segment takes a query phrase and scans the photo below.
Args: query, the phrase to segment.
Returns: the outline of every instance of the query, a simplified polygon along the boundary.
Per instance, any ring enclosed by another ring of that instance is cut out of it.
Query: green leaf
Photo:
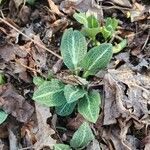
[[[88,21],[85,13],[74,13],[73,17],[79,22],[79,23],[84,25],[84,27],[88,27]]]
[[[94,40],[95,39],[97,34],[101,32],[101,28],[99,27],[95,28],[82,28],[81,32],[86,36],[93,39]]]
[[[125,39],[123,40],[118,44],[115,46],[113,46],[113,54],[118,53],[119,52],[127,46],[127,40]]]
[[[96,28],[100,27],[98,20],[95,18],[96,17],[92,15],[87,18],[88,24],[88,28]]]
[[[107,18],[106,21],[105,27],[104,25],[101,32],[102,32],[104,38],[107,39],[107,38],[112,36],[116,29],[118,25],[118,20],[117,20],[114,18]]]
[[[107,38],[112,36],[116,29],[118,25],[118,20],[117,20],[114,18],[107,18],[106,21],[106,23],[102,30],[102,33],[105,39],[107,39]]]
[[[106,67],[110,60],[112,56],[112,45],[108,43],[104,43],[100,45],[95,47],[90,50],[89,51],[81,63],[81,67],[84,69],[84,73],[83,77],[85,77],[85,78],[89,76],[90,75],[95,75],[100,69],[104,69]]]
[[[0,0],[0,4],[1,4],[3,0]]]
[[[33,78],[33,82],[36,86],[40,87],[38,86],[42,85],[45,81],[43,78],[36,76],[34,77]]]
[[[104,26],[105,27],[102,27],[101,31],[103,36],[105,40],[109,37],[111,37],[112,33],[111,31],[107,30],[108,29]]]
[[[94,139],[94,136],[90,127],[88,123],[86,122],[84,122],[74,134],[70,142],[71,147],[76,148],[82,148],[84,147],[90,142]]]
[[[36,0],[26,0],[26,2],[30,4],[30,5],[34,5]]]
[[[65,64],[68,68],[72,70],[76,70],[78,66],[80,61],[83,59],[87,52],[87,46],[85,38],[82,34],[82,33],[76,30],[74,30],[71,28],[72,29],[68,29],[63,35],[61,42],[61,48],[60,46],[62,56],[63,58],[63,60]]]
[[[57,114],[61,116],[66,116],[70,115],[73,111],[76,105],[76,102],[70,103],[65,102],[65,103],[60,106],[55,107],[56,111]]]
[[[106,20],[106,24],[105,25],[107,30],[111,31],[111,32],[115,31],[118,25],[118,20],[114,18],[107,18]]]
[[[54,150],[71,150],[70,146],[65,144],[55,144],[54,146]]]
[[[47,81],[46,83],[46,81],[34,92],[33,99],[34,100],[39,103],[50,107],[53,106],[59,106],[61,105],[66,101],[64,95],[63,91],[64,85],[63,83],[58,80],[54,80],[50,81]]]
[[[0,85],[5,84],[5,81],[4,76],[1,72],[0,74]]]
[[[67,84],[69,85],[65,85],[64,92],[64,93],[67,103],[71,103],[76,101],[81,98],[86,94],[86,91],[76,86],[71,85]]]
[[[0,110],[0,124],[2,124],[7,118],[8,114],[6,113],[2,110]]]
[[[91,122],[95,123],[97,120],[99,116],[100,107],[101,101],[100,94],[96,91],[92,91],[88,94],[87,94],[82,98],[80,100],[78,104],[78,110],[81,115],[83,115],[84,118]]]

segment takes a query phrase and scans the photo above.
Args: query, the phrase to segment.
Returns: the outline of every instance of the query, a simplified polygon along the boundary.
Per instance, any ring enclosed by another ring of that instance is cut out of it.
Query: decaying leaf
[[[105,125],[112,124],[116,123],[116,119],[120,117],[127,118],[132,114],[133,115],[137,118],[137,120],[144,115],[148,113],[148,108],[150,93],[149,88],[150,90],[150,79],[148,76],[139,74],[136,75],[133,71],[126,67],[125,67],[121,70],[109,70],[109,73],[105,75],[105,95],[104,116],[104,123]]]
[[[17,8],[25,1],[23,0],[12,0],[14,1]]]
[[[129,0],[111,0],[112,2],[118,5],[126,7],[130,7],[128,8],[132,7],[132,6]]]
[[[32,106],[26,101],[25,101],[24,97],[23,97],[17,93],[16,93],[11,84],[7,84],[5,85],[1,85],[0,88],[0,108],[4,110],[6,113],[10,114],[15,117],[18,121],[23,122],[27,122],[30,118],[33,113],[34,110]]]
[[[8,150],[9,149],[7,145],[6,146],[5,142],[0,139],[0,149],[3,150]]]
[[[47,125],[47,120],[50,116],[51,117],[50,109],[46,107],[40,106],[42,105],[35,104],[36,109],[36,113],[37,117],[38,125],[39,130],[37,134],[37,141],[34,145],[34,148],[37,150],[39,150],[46,146],[46,147],[50,147],[52,149],[55,144],[56,144],[56,140],[55,140],[50,136],[53,135],[55,133],[53,129],[52,130],[48,124]]]
[[[96,139],[94,139],[91,144],[88,145],[86,150],[101,150],[99,143]]]
[[[60,16],[64,16],[63,15],[60,11],[57,5],[54,5],[56,4],[52,1],[54,0],[48,0],[49,7],[51,8],[52,12]]]
[[[14,59],[15,58],[15,54],[14,53],[15,49],[13,45],[9,44],[6,45],[2,47],[0,47],[0,53],[1,59],[2,57],[5,61],[9,61]]]
[[[46,60],[47,56],[45,50],[40,47],[37,45],[34,46],[36,47],[32,47],[31,51],[33,59],[34,59],[35,63],[36,66],[37,64],[37,67],[41,68],[41,69],[46,67]],[[34,35],[34,40],[41,44],[42,45],[44,45],[39,36]]]
[[[108,149],[114,150],[112,149],[114,148],[116,150],[136,150],[128,140],[127,142],[126,135],[128,130],[131,124],[129,122],[129,126],[128,123],[125,127],[124,125],[125,130],[121,129],[123,130],[121,131],[118,126],[114,125],[113,126],[109,126],[109,128],[104,130],[103,131],[103,136],[102,134],[103,140],[107,143]]]
[[[66,1],[62,1],[60,5],[60,9],[66,13],[68,14],[72,14],[76,11],[73,10],[78,10],[80,12],[87,12],[89,15],[93,15],[99,20],[103,19],[103,15],[101,7],[93,0],[64,0]]]
[[[145,11],[145,6],[138,3],[134,3],[133,6],[133,8],[130,12],[130,13],[131,22],[140,21],[138,20],[143,20],[145,17],[144,13]]]
[[[20,11],[18,16],[22,24],[25,25],[28,23],[31,15],[31,8],[27,6],[23,6]]]

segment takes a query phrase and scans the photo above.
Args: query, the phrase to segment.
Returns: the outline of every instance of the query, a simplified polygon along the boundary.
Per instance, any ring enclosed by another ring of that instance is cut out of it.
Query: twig
[[[150,30],[149,28],[148,35],[144,44],[142,48],[142,51],[144,49],[148,42],[150,35]]]
[[[12,28],[19,33],[25,37],[30,40],[35,44],[36,44],[40,47],[49,52],[60,59],[61,59],[63,58],[59,55],[50,50],[43,45],[37,42],[31,38],[27,36],[27,35],[23,33],[15,27],[8,22],[2,18],[0,16],[0,21],[4,22],[6,24],[10,27]]]

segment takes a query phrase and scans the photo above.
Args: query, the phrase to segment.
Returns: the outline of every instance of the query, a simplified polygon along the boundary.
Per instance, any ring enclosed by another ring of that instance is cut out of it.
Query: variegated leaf
[[[84,122],[74,134],[70,142],[71,147],[76,148],[82,148],[84,147],[90,142],[94,139],[94,136],[90,127],[88,123],[86,122]]]
[[[70,146],[65,144],[55,144],[54,146],[54,150],[71,150]]]
[[[0,110],[0,124],[2,124],[7,118],[8,114],[6,113],[2,110]]]
[[[66,101],[65,98],[63,91],[64,86],[63,83],[58,80],[54,80],[50,81],[47,81],[46,83],[46,81],[34,92],[33,99],[34,100],[39,103],[50,107],[53,106],[59,106],[61,105]]]
[[[64,93],[67,103],[71,103],[76,101],[81,98],[86,94],[86,91],[76,86],[70,85],[69,84],[65,86],[64,89]]]
[[[65,103],[60,106],[55,107],[56,109],[56,113],[61,116],[66,116],[70,115],[73,111],[76,105],[76,102],[70,103],[65,102]]]
[[[89,76],[90,75],[95,75],[100,69],[104,69],[106,67],[110,60],[112,56],[112,45],[108,43],[103,43],[105,44],[102,44],[93,48],[90,50],[89,51],[81,63],[82,68],[84,69],[84,73],[83,77],[85,77],[85,78]]]
[[[94,91],[89,92],[89,94],[87,94],[82,98],[80,100],[78,104],[78,110],[81,115],[86,119],[91,122],[95,123],[97,120],[99,116],[100,106],[101,101],[100,96],[100,95],[97,91],[93,90]]]
[[[63,60],[66,66],[71,70],[76,70],[78,68],[79,62],[83,59],[87,52],[87,46],[85,38],[82,34],[82,33],[76,30],[73,30],[72,28],[67,30],[66,30],[63,35],[61,42],[61,48],[60,46],[61,52],[61,54],[63,58]]]

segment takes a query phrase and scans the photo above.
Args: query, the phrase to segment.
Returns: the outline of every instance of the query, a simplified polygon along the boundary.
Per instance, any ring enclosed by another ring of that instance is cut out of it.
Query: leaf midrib
[[[72,52],[72,60],[74,67],[75,69],[76,67],[76,63],[77,65],[76,61],[77,63],[76,58],[75,45],[75,40],[74,36],[75,36],[73,32],[72,41],[72,49],[73,47],[72,51],[69,52]]]
[[[84,23],[85,27],[88,27],[87,23],[87,19],[84,17],[80,15],[78,17],[82,19],[80,20],[84,20],[85,24]]]
[[[62,108],[60,112],[60,115],[62,113],[65,108],[67,104],[67,102]]]
[[[73,92],[69,95],[68,102],[73,102],[71,100],[72,96],[78,92],[79,90],[80,89],[75,89],[77,90]]]
[[[49,96],[49,95],[53,95],[54,94],[62,91],[64,89],[58,89],[60,90],[53,91],[43,94],[40,95],[35,97],[33,95],[33,99],[37,99]]]
[[[90,106],[90,101],[88,95],[86,93],[86,95],[88,106],[89,113],[91,117],[92,121],[96,120],[93,118],[93,117]]]
[[[79,148],[81,146],[85,138],[86,133],[85,130],[86,130],[84,125],[84,130],[83,134],[82,138],[83,137],[79,145]]]
[[[95,60],[89,68],[88,70],[92,70],[91,69],[97,62],[98,60],[99,62],[99,58],[100,60],[110,47],[109,45],[108,49],[107,47],[104,52]]]

